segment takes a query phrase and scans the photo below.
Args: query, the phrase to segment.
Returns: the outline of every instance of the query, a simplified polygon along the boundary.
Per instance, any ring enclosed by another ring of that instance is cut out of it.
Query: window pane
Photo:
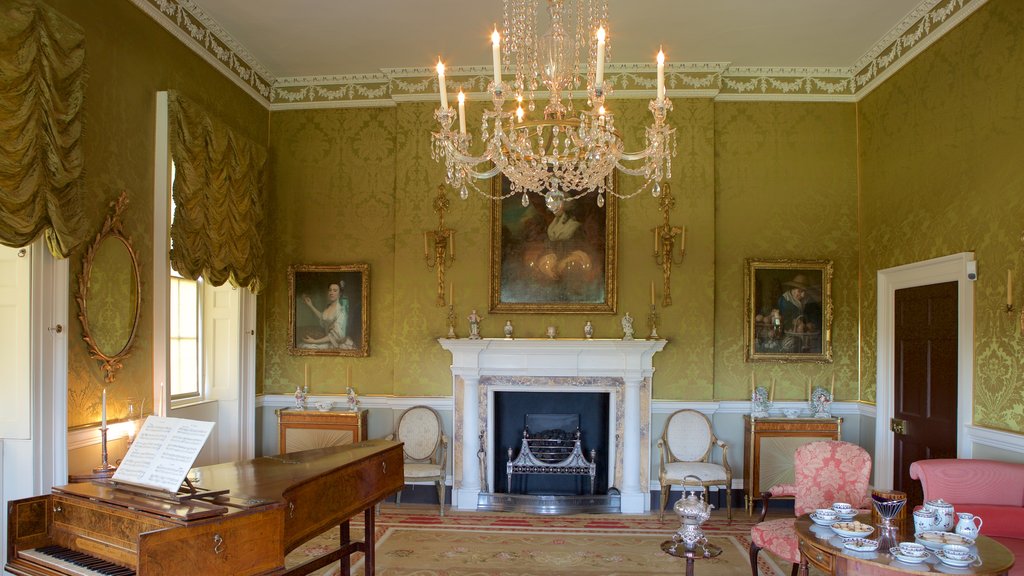
[[[198,282],[171,276],[170,349],[171,391],[172,398],[179,397],[196,396],[201,393],[200,382],[199,326]]]

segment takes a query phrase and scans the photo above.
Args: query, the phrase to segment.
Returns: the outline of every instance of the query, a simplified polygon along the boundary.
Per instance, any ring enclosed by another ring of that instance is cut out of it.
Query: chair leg
[[[445,505],[445,484],[440,481],[435,481],[435,483],[438,495],[440,511],[440,516],[444,517]]]
[[[726,491],[727,504],[728,516],[728,520],[731,522],[733,518],[732,507],[731,486],[727,486]]]
[[[800,568],[800,564],[794,563],[792,568],[791,575],[794,576],[798,576],[798,573]]]
[[[400,507],[401,503],[401,499],[402,491],[401,488],[396,494],[396,506]]]
[[[759,576],[757,563],[757,559],[760,548],[755,543],[751,542],[749,553],[750,562],[752,571],[752,576]]]
[[[670,491],[671,485],[661,485],[660,502],[660,520],[664,520],[664,514],[668,501],[670,495]]]

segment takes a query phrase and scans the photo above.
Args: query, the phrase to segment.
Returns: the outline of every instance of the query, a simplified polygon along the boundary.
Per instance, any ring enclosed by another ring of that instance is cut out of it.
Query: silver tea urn
[[[693,548],[698,544],[705,545],[707,541],[701,526],[710,518],[712,505],[704,501],[704,492],[700,479],[694,476],[685,476],[684,481],[683,496],[674,504],[674,511],[679,516],[681,523],[679,530],[673,535],[673,539],[677,544],[681,543],[688,548]],[[686,479],[692,479],[700,486],[695,489],[688,491],[685,483]]]

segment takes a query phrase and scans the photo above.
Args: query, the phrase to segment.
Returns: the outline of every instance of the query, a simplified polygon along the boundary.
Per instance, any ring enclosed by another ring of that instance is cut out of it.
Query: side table
[[[668,539],[661,544],[661,549],[666,553],[674,557],[686,559],[686,576],[694,576],[694,562],[696,559],[709,558],[713,558],[722,554],[722,548],[711,544],[690,548]]]

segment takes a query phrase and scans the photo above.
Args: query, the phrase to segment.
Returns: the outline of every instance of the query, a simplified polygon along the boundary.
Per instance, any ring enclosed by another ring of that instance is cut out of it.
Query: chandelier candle
[[[439,58],[436,68],[438,76],[438,81],[440,94],[441,106],[442,110],[448,110],[448,104],[445,75],[445,67]]]
[[[493,76],[495,87],[496,88],[501,84],[501,68],[500,45],[500,35],[495,25],[494,30],[491,35],[492,45]]]
[[[665,56],[662,50],[659,50],[657,57],[657,99],[659,103],[664,101],[665,97],[664,68]]]
[[[466,133],[465,105],[465,96],[461,88],[458,94],[458,111],[460,127],[460,134],[465,135]]]
[[[597,48],[595,78],[595,82],[596,88],[603,93],[603,72],[605,53],[605,43],[606,33],[603,27],[599,27],[596,34],[597,36]]]

